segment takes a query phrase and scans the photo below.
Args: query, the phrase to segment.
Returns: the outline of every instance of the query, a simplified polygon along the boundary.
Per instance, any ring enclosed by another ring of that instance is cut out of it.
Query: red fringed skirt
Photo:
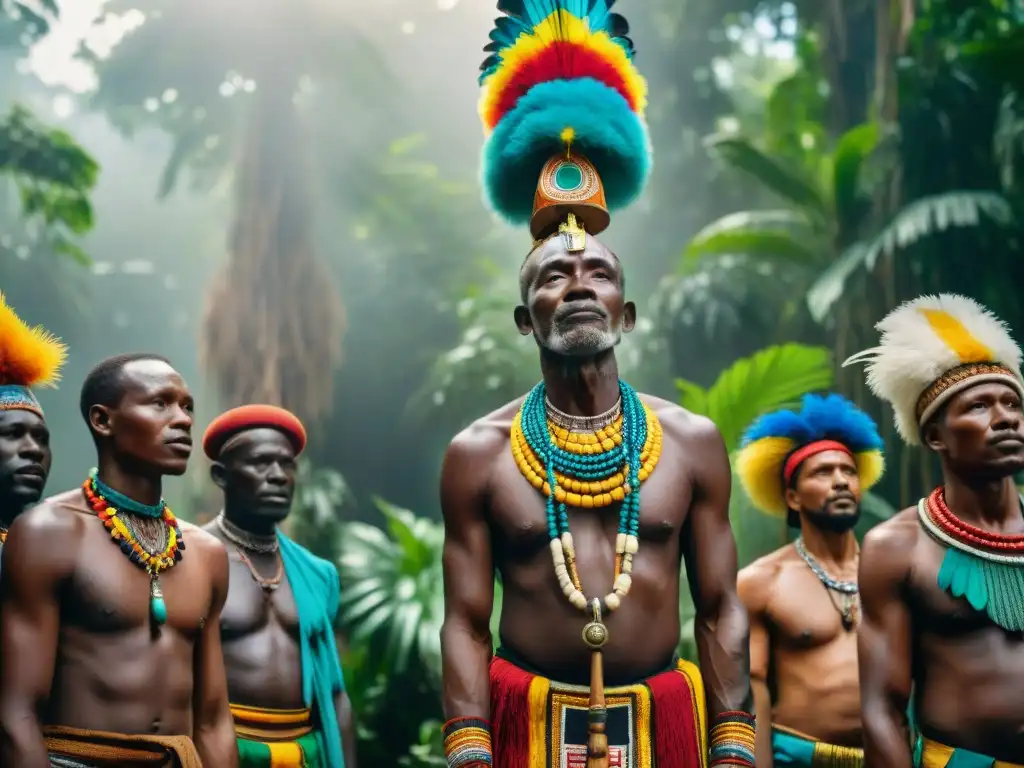
[[[703,686],[698,668],[690,662],[680,661],[676,668],[634,685],[605,689],[608,712],[607,729],[611,768],[707,768],[706,721]],[[582,686],[564,685],[527,672],[502,658],[494,658],[490,666],[492,739],[495,768],[586,768],[587,716],[589,705],[589,688]]]

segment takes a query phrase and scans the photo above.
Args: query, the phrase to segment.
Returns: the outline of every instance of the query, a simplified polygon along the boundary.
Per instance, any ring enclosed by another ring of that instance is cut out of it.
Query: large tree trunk
[[[341,363],[341,347],[345,324],[344,311],[331,275],[314,253],[312,200],[307,136],[293,100],[293,83],[271,77],[259,80],[256,101],[249,115],[234,182],[235,216],[227,263],[209,292],[202,348],[203,360],[228,406],[257,402],[282,405],[308,421],[323,416],[331,409],[334,372]]]

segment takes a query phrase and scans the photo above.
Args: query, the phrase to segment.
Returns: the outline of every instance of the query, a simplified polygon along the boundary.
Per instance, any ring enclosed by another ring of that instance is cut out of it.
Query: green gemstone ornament
[[[150,604],[151,614],[155,623],[159,625],[166,625],[167,617],[167,611],[165,602],[161,588],[160,588],[158,576],[152,572],[150,586]]]

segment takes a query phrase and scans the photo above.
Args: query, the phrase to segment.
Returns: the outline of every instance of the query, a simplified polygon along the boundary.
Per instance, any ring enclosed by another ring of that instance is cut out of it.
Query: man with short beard
[[[764,415],[748,428],[737,461],[737,472],[750,499],[761,511],[786,518],[789,526],[800,530],[796,541],[752,563],[739,573],[739,594],[749,612],[751,631],[751,679],[757,713],[757,768],[796,766],[804,768],[848,768],[863,764],[856,636],[858,622],[858,545],[852,531],[859,518],[860,496],[880,479],[883,469],[882,442],[873,420],[840,395],[805,395],[800,412],[782,410]]]
[[[52,459],[50,436],[41,407],[31,388],[54,385],[59,379],[59,372],[68,351],[63,343],[40,327],[30,328],[15,313],[0,293],[0,551],[6,541],[10,524],[28,507],[39,501],[44,490]]]
[[[595,237],[609,225],[609,206],[622,206],[638,196],[649,168],[648,141],[642,115],[646,84],[633,67],[625,18],[607,12],[607,3],[502,3],[483,69],[482,115],[488,135],[483,182],[494,207],[513,222],[528,224],[535,244],[520,270],[521,304],[513,311],[517,329],[537,341],[542,380],[529,394],[474,422],[453,440],[445,454],[440,489],[445,528],[444,556],[445,617],[441,634],[445,748],[450,767],[687,768],[754,765],[746,614],[736,594],[736,550],[728,515],[731,473],[723,438],[711,422],[660,398],[639,394],[619,377],[614,346],[635,326],[636,308],[624,295],[624,268],[615,254]],[[678,659],[680,567],[684,562],[696,608],[696,638],[701,669]],[[490,629],[496,571],[503,582],[499,647],[494,653]]]
[[[356,768],[354,728],[351,705],[345,689],[335,637],[339,599],[338,569],[282,534],[278,527],[291,511],[298,457],[306,445],[306,431],[299,419],[288,410],[268,405],[246,405],[224,412],[209,425],[202,444],[211,462],[211,477],[224,494],[223,511],[204,529],[224,543],[230,554],[230,583],[227,601],[220,622],[231,707],[238,739],[240,768]]]
[[[1021,373],[1021,351],[1003,323],[971,298],[945,294],[920,297],[895,309],[875,326],[882,333],[879,345],[846,361],[867,363],[867,381],[872,391],[892,406],[899,434],[909,445],[923,445],[938,457],[944,482],[913,506],[872,529],[864,541],[859,573],[864,616],[858,639],[866,763],[873,768],[1013,768],[1024,764],[1024,514],[1014,476],[1024,470],[1024,380]],[[914,759],[907,710],[911,697],[921,750]]]

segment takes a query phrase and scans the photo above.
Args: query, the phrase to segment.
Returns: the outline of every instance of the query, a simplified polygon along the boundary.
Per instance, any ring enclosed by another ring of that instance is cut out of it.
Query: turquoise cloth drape
[[[314,555],[279,532],[280,551],[285,572],[296,602],[299,620],[303,694],[306,705],[318,713],[320,728],[317,733],[321,743],[321,752],[330,768],[344,768],[345,763],[334,697],[345,689],[334,633],[334,628],[340,593],[338,574],[334,565]]]

